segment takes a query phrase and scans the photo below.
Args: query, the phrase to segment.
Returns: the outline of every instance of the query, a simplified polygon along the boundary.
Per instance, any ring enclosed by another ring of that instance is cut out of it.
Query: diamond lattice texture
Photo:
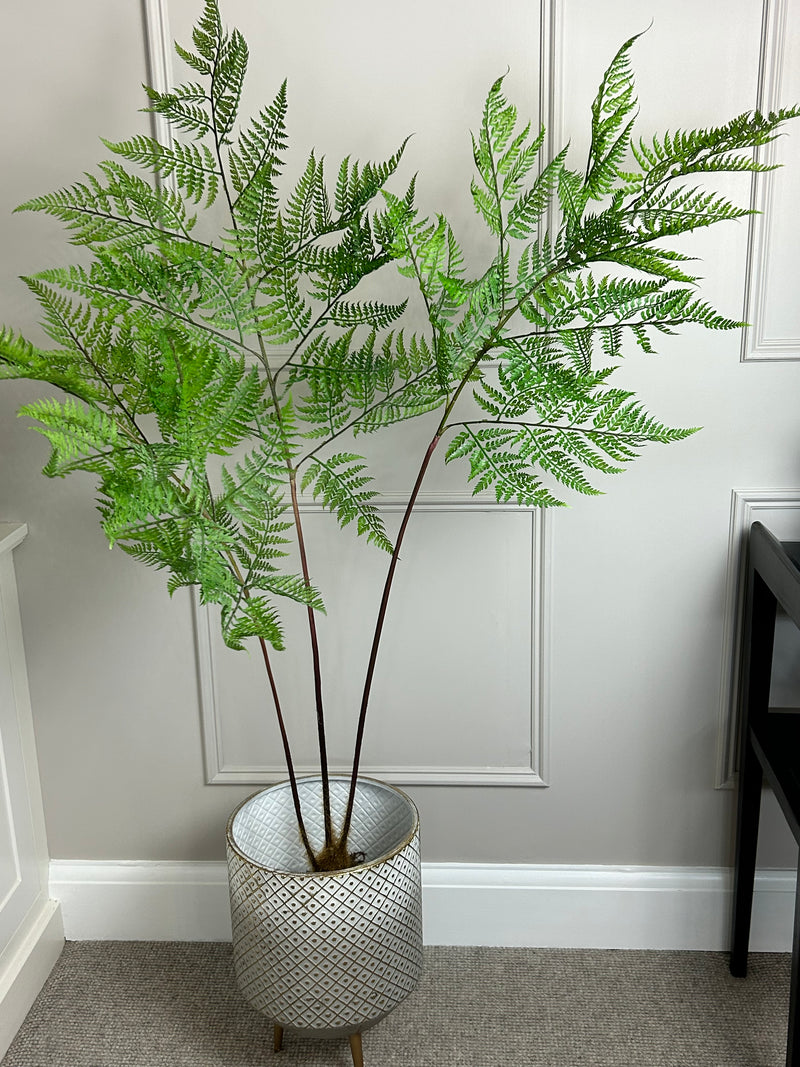
[[[250,1003],[280,1025],[332,1034],[364,1030],[397,1006],[415,988],[421,974],[422,936],[419,839],[417,813],[407,796],[381,782],[359,781],[350,837],[351,848],[366,853],[365,864],[340,872],[310,873],[305,862],[288,782],[265,790],[242,805],[231,819],[228,832],[228,856],[235,967],[239,986]],[[315,846],[322,844],[321,783],[318,778],[299,781],[301,801],[309,837]],[[345,779],[331,780],[332,811],[335,823],[343,817],[349,783]]]

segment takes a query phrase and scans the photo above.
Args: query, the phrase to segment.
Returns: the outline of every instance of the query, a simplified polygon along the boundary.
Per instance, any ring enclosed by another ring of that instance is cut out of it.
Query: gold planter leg
[[[349,1038],[354,1067],[364,1067],[361,1033],[353,1033]]]
[[[282,1047],[283,1033],[283,1027],[275,1023],[274,1028],[274,1051],[277,1052],[281,1051]]]

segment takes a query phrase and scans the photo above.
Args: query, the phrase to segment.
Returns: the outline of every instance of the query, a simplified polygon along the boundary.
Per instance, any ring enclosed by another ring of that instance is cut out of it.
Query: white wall
[[[691,331],[663,342],[661,357],[633,357],[619,375],[665,423],[705,426],[703,432],[676,446],[651,450],[600,496],[546,517],[472,509],[459,470],[435,471],[407,555],[432,553],[428,572],[401,571],[390,646],[377,681],[376,716],[368,739],[370,761],[409,784],[422,812],[426,861],[720,866],[731,862],[732,791],[717,788],[721,692],[728,686],[726,592],[732,490],[800,487],[796,416],[800,322],[792,318],[797,278],[781,265],[770,289],[772,331],[789,338],[781,361],[740,360],[741,335]],[[26,522],[31,531],[16,560],[51,855],[63,859],[218,859],[227,814],[277,760],[252,663],[236,666],[212,638],[213,671],[198,678],[192,603],[185,594],[168,601],[162,578],[107,547],[95,522],[90,479],[46,481],[38,474],[48,449],[12,412],[39,391],[26,383],[3,383],[0,389],[0,518]],[[510,66],[508,89],[523,110],[538,118],[540,44],[554,62],[544,87],[558,142],[571,140],[579,161],[585,151],[589,107],[602,71],[621,40],[655,22],[635,50],[643,135],[659,129],[717,123],[756,104],[763,10],[756,0],[725,4],[571,0],[542,8],[517,0],[487,6],[416,0],[398,7],[351,0],[274,6],[229,0],[224,13],[250,40],[255,100],[290,75],[292,137],[299,165],[311,144],[328,155],[383,156],[412,130],[405,174],[421,170],[421,202],[447,211],[477,254],[487,249],[469,202],[470,137],[490,81]],[[67,184],[102,155],[97,135],[114,139],[146,127],[139,84],[147,78],[142,18],[137,4],[77,0],[69,6],[35,3],[2,11],[3,32],[14,44],[1,72],[1,133],[7,159],[0,195],[0,319],[35,333],[33,309],[15,275],[68,259],[59,228],[42,217],[9,214],[23,198]],[[742,315],[750,229],[744,221],[700,235],[692,247],[704,258],[705,296],[733,317]],[[335,549],[317,548],[318,572],[340,582],[348,605],[374,611],[375,551],[344,536]],[[353,717],[345,694],[358,688],[346,658],[363,636],[352,619],[338,625],[322,634],[333,679],[329,700],[336,715]],[[767,866],[795,865],[789,835],[771,809],[761,860]],[[409,662],[408,648],[427,626],[433,636],[458,626],[458,644],[448,635],[440,657]],[[172,0],[165,6],[173,35],[185,41],[198,5]],[[376,456],[391,498],[412,474],[411,460],[392,470],[387,449]],[[797,221],[783,199],[778,234],[797,233]],[[747,202],[749,182],[725,179],[719,186]],[[414,693],[408,728],[399,717],[407,693]],[[214,726],[219,752],[202,751]],[[344,720],[334,756],[346,756]],[[423,439],[413,427],[401,441]]]

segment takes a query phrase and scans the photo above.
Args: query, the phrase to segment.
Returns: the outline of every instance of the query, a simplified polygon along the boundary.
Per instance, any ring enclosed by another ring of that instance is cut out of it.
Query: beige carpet
[[[729,976],[726,955],[713,953],[455,948],[428,948],[422,985],[394,1014],[363,1036],[365,1067],[745,1067],[783,1067],[788,1007],[789,955],[752,955],[749,978],[742,981]],[[352,1067],[347,1041],[315,1042],[287,1033],[281,1054],[272,1053],[272,1026],[243,1002],[234,985],[229,944],[98,942],[72,942],[65,951],[4,1060],[5,1067]]]

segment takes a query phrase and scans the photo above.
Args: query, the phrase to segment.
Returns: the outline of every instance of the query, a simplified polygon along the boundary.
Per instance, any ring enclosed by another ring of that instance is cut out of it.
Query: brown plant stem
[[[325,834],[325,848],[330,849],[333,845],[333,835],[330,800],[330,788],[325,729],[320,657],[314,608],[309,604],[307,610],[312,656],[319,751],[322,786],[323,811]],[[289,476],[292,507],[297,537],[304,583],[309,590],[311,584],[297,494],[295,469],[291,468]]]
[[[284,752],[293,800],[300,834],[302,842],[313,870],[319,869],[316,857],[309,841],[302,814],[296,775],[276,685],[269,658],[268,652],[264,638],[258,637],[261,648],[275,706]]]
[[[318,728],[320,763],[322,781],[325,841],[323,852],[331,851],[333,844],[333,837],[330,806],[330,793],[318,642],[313,606],[307,606],[315,684],[315,698]],[[261,642],[270,683],[272,688],[282,734],[292,790],[302,836],[314,870],[319,870],[319,863],[311,851],[302,821],[296,783],[276,690],[263,639],[259,638]],[[285,459],[290,485],[293,514],[305,586],[309,590],[311,585],[296,491],[296,469],[292,464],[289,451],[287,446]],[[222,186],[227,203],[234,233],[238,235],[238,227],[234,203],[231,194],[221,152],[222,139],[219,134],[212,87],[211,100],[212,123],[215,147]],[[258,331],[257,335],[260,352],[260,359],[265,372],[274,408],[282,425],[280,417],[280,405],[277,395],[274,376],[270,368],[262,334]],[[250,291],[251,305],[256,309],[255,295],[249,278],[246,285]],[[211,84],[216,76],[219,56],[216,56]],[[247,280],[247,272],[243,262],[243,273]]]
[[[403,540],[425,475],[434,451],[440,439],[441,425],[429,444],[418,473],[417,478],[405,510],[388,569],[378,613],[363,691],[357,730],[347,808],[340,836],[340,843],[344,848],[348,837],[353,810],[366,718],[375,666],[394,576]]]

